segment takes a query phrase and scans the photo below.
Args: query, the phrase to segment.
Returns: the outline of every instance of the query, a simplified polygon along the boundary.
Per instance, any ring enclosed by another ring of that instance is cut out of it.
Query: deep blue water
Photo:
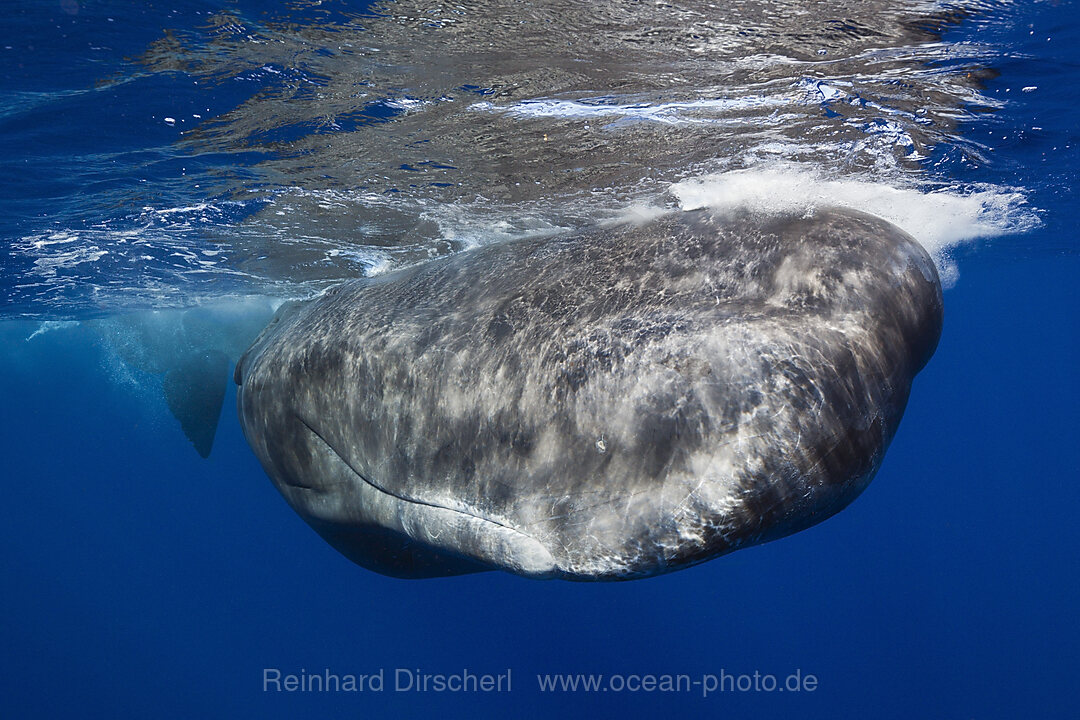
[[[1007,25],[990,28],[1002,45],[982,94],[1005,101],[999,109],[966,120],[961,133],[994,147],[985,164],[963,163],[942,146],[926,165],[955,181],[1022,187],[1044,223],[1030,232],[973,243],[951,251],[960,279],[945,292],[946,328],[937,353],[917,381],[902,426],[875,481],[851,507],[823,524],[788,538],[651,580],[612,584],[537,583],[496,572],[427,582],[395,580],[356,568],[311,531],[276,494],[239,432],[231,386],[210,460],[195,455],[161,400],[117,379],[116,357],[92,330],[79,326],[24,340],[37,326],[17,316],[71,317],[18,288],[29,261],[15,252],[0,254],[6,322],[0,330],[0,473],[6,493],[0,511],[0,717],[454,717],[647,716],[685,711],[715,717],[1075,717],[1075,670],[1080,659],[1080,580],[1075,559],[1080,549],[1080,466],[1076,453],[1080,206],[1076,192],[1080,131],[1072,97],[1080,74],[1080,11],[1071,3],[1021,3]],[[148,76],[64,101],[57,94],[88,88],[116,75],[167,27],[181,34],[222,3],[6,3],[0,39],[0,127],[0,236],[6,251],[24,237],[59,227],[130,222],[133,207],[198,204],[207,191],[175,172],[177,163],[213,186],[223,164],[243,175],[265,150],[193,157],[175,146],[180,130],[171,124],[133,121],[135,111],[161,118],[223,113],[248,97],[228,83],[205,92],[190,89],[184,74]],[[540,693],[537,673],[717,674],[814,674],[813,692],[664,692]],[[354,693],[264,693],[264,668],[287,672],[387,673],[385,691]],[[512,673],[511,693],[393,692],[397,667],[432,673]],[[235,188],[236,214],[196,219],[192,228],[239,222],[253,211]],[[85,162],[86,153],[112,153],[124,170],[109,174]],[[985,27],[973,22],[951,28],[949,38],[975,38]],[[115,208],[103,207],[96,183],[107,183]],[[258,3],[236,3],[238,13],[260,13]],[[165,286],[183,276],[161,271]]]

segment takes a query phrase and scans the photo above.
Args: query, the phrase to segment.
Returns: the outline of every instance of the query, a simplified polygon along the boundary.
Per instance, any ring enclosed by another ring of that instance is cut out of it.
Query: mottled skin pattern
[[[345,283],[306,305],[282,312],[238,364],[239,410],[244,432],[266,470],[288,502],[335,547],[362,566],[401,577],[423,577],[498,568],[530,576],[590,580],[627,579],[671,571],[798,531],[829,517],[852,501],[869,484],[900,421],[912,379],[936,348],[942,321],[941,287],[933,263],[918,243],[884,220],[850,210],[820,209],[809,216],[760,217],[692,211],[569,237],[521,240],[477,249],[380,277]]]

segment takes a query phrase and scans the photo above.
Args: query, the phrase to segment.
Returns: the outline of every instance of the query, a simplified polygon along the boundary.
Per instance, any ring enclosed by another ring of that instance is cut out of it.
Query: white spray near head
[[[1037,212],[1029,206],[1023,193],[1015,189],[985,185],[965,188],[947,188],[925,191],[910,187],[897,187],[881,182],[851,178],[832,180],[808,168],[780,163],[766,167],[732,171],[685,180],[670,187],[683,210],[710,208],[722,211],[746,210],[763,213],[792,212],[812,212],[816,207],[843,206],[876,215],[898,226],[919,241],[935,260],[944,283],[949,286],[956,280],[957,270],[948,253],[951,248],[978,239],[1025,232],[1040,224]]]

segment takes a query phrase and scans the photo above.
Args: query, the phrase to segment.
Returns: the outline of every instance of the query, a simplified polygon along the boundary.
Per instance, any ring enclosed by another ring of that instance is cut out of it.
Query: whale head
[[[519,240],[475,249],[387,275],[345,283],[307,304],[282,311],[237,366],[239,415],[245,435],[275,485],[292,507],[338,550],[362,566],[398,577],[422,577],[497,569],[532,577],[599,581],[644,577],[689,566],[749,545],[782,537],[826,519],[850,503],[871,481],[901,420],[913,377],[929,361],[942,329],[942,296],[935,265],[917,241],[879,217],[830,207],[803,216],[691,211],[565,237]]]

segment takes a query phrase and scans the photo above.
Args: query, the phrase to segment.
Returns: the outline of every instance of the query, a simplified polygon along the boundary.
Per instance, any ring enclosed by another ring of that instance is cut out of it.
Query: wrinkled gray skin
[[[942,295],[934,264],[917,241],[881,219],[849,210],[820,209],[810,217],[719,216],[703,211],[675,213],[644,224],[601,229],[571,237],[520,240],[481,248],[376,278],[345,283],[305,306],[281,313],[238,364],[239,412],[245,434],[268,474],[293,508],[338,550],[363,567],[399,577],[425,577],[498,568],[530,577],[582,580],[630,579],[675,570],[804,529],[840,511],[869,484],[900,421],[913,377],[935,350],[942,323]]]

